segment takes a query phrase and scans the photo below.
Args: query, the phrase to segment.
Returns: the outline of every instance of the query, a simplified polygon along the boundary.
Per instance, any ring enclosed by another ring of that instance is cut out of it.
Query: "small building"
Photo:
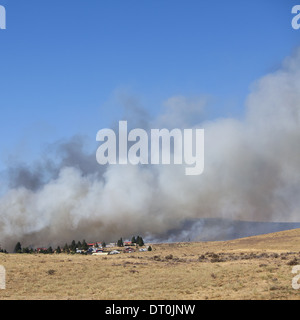
[[[105,246],[108,248],[112,248],[117,246],[117,244],[115,243],[110,243]]]
[[[91,243],[86,244],[90,247],[102,247],[102,242],[95,242]]]

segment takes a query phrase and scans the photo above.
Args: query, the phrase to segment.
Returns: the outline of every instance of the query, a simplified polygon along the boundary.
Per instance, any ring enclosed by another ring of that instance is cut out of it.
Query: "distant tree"
[[[137,245],[140,246],[144,246],[144,242],[142,238],[143,237],[138,236],[136,240]]]
[[[69,248],[70,248],[71,251],[74,252],[76,251],[76,244],[75,240],[73,240]]]
[[[28,247],[24,247],[22,250],[22,253],[28,253],[26,254],[30,253],[30,249]]]
[[[119,247],[123,247],[124,246],[122,238],[120,238],[117,242],[117,246]]]
[[[69,253],[70,249],[69,251],[69,247],[67,243],[66,243],[63,248],[64,253]]]
[[[148,248],[148,251],[152,251],[152,247],[150,245]]]
[[[141,247],[145,244],[143,238],[139,236],[138,235],[137,244]]]
[[[81,248],[82,246],[82,250],[86,250],[84,251],[88,250],[88,245],[85,240],[83,240],[82,244]]]
[[[82,249],[82,245],[80,241],[78,241],[76,248],[81,249]]]
[[[98,248],[99,247],[97,241],[94,246],[96,248]]]
[[[136,238],[136,245],[138,245],[140,237],[138,235]]]
[[[51,254],[53,253],[53,250],[51,246],[46,250],[46,253]]]
[[[61,250],[60,246],[58,246],[55,252],[58,254],[62,253],[61,252]]]
[[[21,243],[19,242],[18,241],[14,249],[14,253],[21,253],[22,251]]]
[[[131,240],[132,244],[135,244],[136,243],[136,239],[134,235]]]
[[[102,243],[102,248],[105,248],[106,246],[106,244],[104,240]]]

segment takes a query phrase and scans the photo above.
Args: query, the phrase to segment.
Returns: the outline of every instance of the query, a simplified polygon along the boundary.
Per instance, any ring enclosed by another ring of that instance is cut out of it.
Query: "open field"
[[[42,299],[46,300],[61,299],[86,299],[90,300],[95,299],[129,300],[142,299],[176,299],[181,300],[206,299],[300,299],[300,290],[292,289],[292,280],[295,275],[291,273],[293,265],[300,264],[300,229],[294,229],[270,234],[222,242],[210,242],[162,244],[152,245],[153,252],[139,252],[108,256],[95,256],[56,254],[51,255],[35,254],[0,254],[0,264],[6,268],[6,290],[0,290],[0,299]]]

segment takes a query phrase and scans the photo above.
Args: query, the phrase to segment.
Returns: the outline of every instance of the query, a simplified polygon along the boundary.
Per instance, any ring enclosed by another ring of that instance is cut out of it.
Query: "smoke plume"
[[[97,164],[95,153],[84,151],[84,139],[77,137],[70,141],[57,144],[56,149],[59,161],[43,160],[33,166],[21,166],[8,169],[2,183],[6,184],[7,190],[0,199],[0,245],[9,249],[19,240],[25,245],[61,245],[73,239],[92,241],[114,241],[121,237],[130,237],[138,234],[151,237],[166,233],[181,226],[184,221],[206,218],[218,218],[260,222],[300,222],[300,172],[299,168],[300,148],[300,50],[291,57],[284,60],[280,69],[263,77],[253,84],[251,91],[245,102],[245,114],[244,119],[224,118],[207,121],[203,120],[203,112],[207,103],[207,98],[191,99],[179,96],[170,98],[165,104],[164,112],[156,119],[134,119],[135,123],[142,123],[149,128],[205,128],[205,172],[199,176],[185,176],[184,165],[160,165],[136,166],[112,165],[104,167]],[[147,115],[143,112],[138,112],[139,116]]]

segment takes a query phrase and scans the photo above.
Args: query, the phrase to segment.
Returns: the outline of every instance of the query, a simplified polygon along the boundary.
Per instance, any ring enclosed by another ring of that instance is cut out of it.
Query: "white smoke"
[[[255,83],[246,101],[246,112],[243,120],[224,118],[207,122],[203,121],[203,112],[207,98],[191,99],[184,97],[171,97],[165,104],[165,112],[155,120],[148,123],[149,127],[170,128],[198,127],[205,129],[205,172],[199,176],[185,176],[183,165],[150,166],[112,165],[104,168],[97,164],[95,154],[85,153],[81,148],[82,144],[72,141],[60,147],[65,153],[58,166],[39,166],[39,170],[20,168],[11,171],[9,184],[10,188],[0,199],[0,245],[9,248],[18,241],[23,241],[25,245],[60,245],[72,239],[94,241],[109,241],[138,234],[149,235],[163,233],[178,227],[186,219],[209,218],[221,218],[254,221],[278,221],[291,222],[300,221],[300,65],[300,50],[295,55],[286,59],[279,70],[260,79]],[[43,170],[47,168],[51,178],[45,179]]]

